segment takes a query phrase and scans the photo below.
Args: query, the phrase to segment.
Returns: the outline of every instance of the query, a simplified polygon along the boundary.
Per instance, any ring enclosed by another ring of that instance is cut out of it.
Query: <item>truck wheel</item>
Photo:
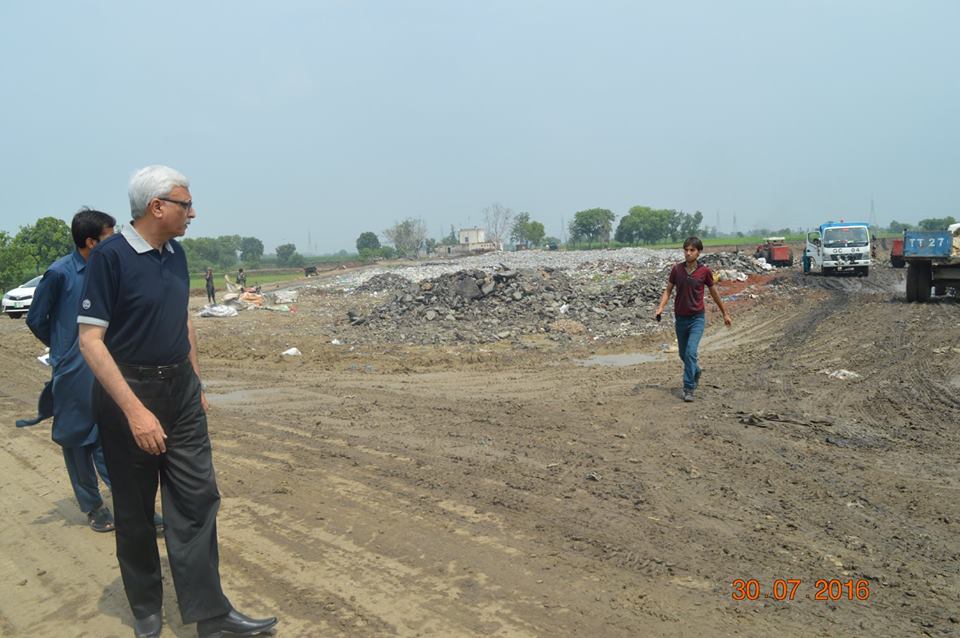
[[[8,313],[10,318],[13,319],[18,319],[24,314],[20,312],[11,312],[9,313]]]
[[[932,276],[931,264],[927,261],[914,262],[911,266],[915,266],[918,272],[917,277],[917,301],[924,303],[929,301],[931,296]]]
[[[832,267],[823,267],[822,270],[822,274],[825,276],[831,276],[835,274],[836,269]]]
[[[865,266],[858,269],[858,274],[863,277],[867,277],[869,274],[869,266]]]
[[[906,296],[907,302],[912,303],[918,301],[918,279],[919,269],[916,263],[909,263],[907,268],[906,281]]]
[[[942,296],[946,295],[946,291],[947,289],[946,285],[940,284],[934,286],[934,294],[938,296]]]

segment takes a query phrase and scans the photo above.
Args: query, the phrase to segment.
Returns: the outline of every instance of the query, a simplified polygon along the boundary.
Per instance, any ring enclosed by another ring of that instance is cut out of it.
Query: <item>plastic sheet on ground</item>
[[[284,304],[280,304],[278,305],[266,305],[260,306],[261,309],[270,311],[279,312],[290,312],[290,307]]]
[[[832,370],[826,369],[819,372],[826,374],[829,378],[841,380],[858,380],[862,378],[860,374],[849,370],[844,369]]]
[[[739,271],[731,269],[725,269],[719,270],[715,273],[715,281],[745,281],[748,279],[748,275]]]
[[[301,356],[302,354],[299,349],[295,347],[292,347],[282,352],[281,355],[288,356]]]
[[[275,304],[290,304],[295,303],[298,299],[298,290],[279,290],[271,294],[273,294]]]
[[[206,305],[197,315],[201,317],[231,317],[239,315],[237,309],[231,306],[222,304],[215,304],[213,305]]]

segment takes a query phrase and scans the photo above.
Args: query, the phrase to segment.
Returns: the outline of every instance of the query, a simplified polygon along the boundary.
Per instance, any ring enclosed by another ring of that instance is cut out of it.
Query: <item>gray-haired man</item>
[[[133,222],[120,233],[102,242],[91,255],[79,316],[81,352],[95,376],[93,407],[113,485],[118,557],[126,594],[135,618],[134,626],[136,637],[158,636],[162,628],[162,585],[159,556],[152,518],[158,482],[161,487],[167,551],[183,623],[197,622],[200,638],[227,635],[254,635],[270,630],[278,619],[252,619],[234,610],[220,587],[216,517],[220,499],[213,468],[206,416],[207,405],[199,378],[195,334],[188,312],[189,275],[184,250],[173,238],[184,235],[195,214],[186,177],[166,166],[149,166],[133,174],[129,190]]]

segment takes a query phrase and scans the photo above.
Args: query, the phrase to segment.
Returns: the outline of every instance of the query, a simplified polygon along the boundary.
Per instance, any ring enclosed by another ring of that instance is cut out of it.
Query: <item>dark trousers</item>
[[[116,528],[117,555],[126,594],[134,616],[140,618],[161,611],[162,585],[160,561],[153,517],[158,481],[160,486],[167,554],[183,622],[190,623],[228,613],[232,609],[220,585],[216,519],[220,498],[213,468],[206,416],[200,404],[200,385],[189,361],[171,366],[153,367],[119,366],[134,393],[158,419],[167,436],[165,453],[156,457],[140,449],[135,442],[124,414],[98,382],[94,385],[93,406],[113,487]]]
[[[104,453],[100,443],[95,443],[87,446],[71,447],[64,447],[62,451],[70,480],[81,511],[85,513],[89,513],[100,507],[103,503],[98,484],[98,473],[108,488],[111,488],[109,474],[105,464]]]

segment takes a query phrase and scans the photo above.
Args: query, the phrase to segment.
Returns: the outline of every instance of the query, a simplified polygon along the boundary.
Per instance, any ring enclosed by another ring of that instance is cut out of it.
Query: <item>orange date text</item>
[[[871,594],[868,580],[862,579],[853,580],[827,579],[819,579],[815,581],[813,595],[802,592],[802,581],[798,579],[774,579],[770,585],[766,586],[757,579],[734,579],[732,583],[732,599],[736,601],[768,599],[780,601],[792,601],[799,597],[811,598],[817,601],[868,600]]]

